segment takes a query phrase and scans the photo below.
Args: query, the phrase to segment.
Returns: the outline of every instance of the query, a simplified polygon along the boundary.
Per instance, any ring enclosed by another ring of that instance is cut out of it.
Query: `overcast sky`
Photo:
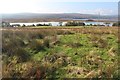
[[[93,14],[98,14],[100,11],[100,14],[105,15],[116,15],[118,12],[118,0],[1,0],[0,3],[0,13],[24,13],[28,12],[33,13],[76,13]]]

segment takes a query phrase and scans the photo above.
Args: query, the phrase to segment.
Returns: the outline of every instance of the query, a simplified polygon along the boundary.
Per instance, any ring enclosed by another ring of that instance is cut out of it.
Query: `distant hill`
[[[97,15],[87,14],[71,13],[66,13],[52,14],[48,14],[44,13],[46,14],[32,13],[19,13],[15,14],[2,14],[2,19],[3,21],[12,22],[32,22],[47,21],[62,21],[66,20],[79,19],[99,19],[97,18],[101,19],[105,19],[113,21],[117,20],[117,15],[111,15],[107,16],[99,15],[101,16]]]

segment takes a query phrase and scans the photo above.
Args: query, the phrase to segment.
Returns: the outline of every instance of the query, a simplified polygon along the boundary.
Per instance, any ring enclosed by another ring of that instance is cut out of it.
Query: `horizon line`
[[[93,13],[94,14],[90,13],[89,14],[87,13],[74,12],[45,12],[41,13],[37,12],[14,12],[12,13],[0,13],[0,15],[9,14],[31,14],[29,13],[34,14],[81,14],[94,15],[99,15],[99,13],[97,14],[95,14]],[[101,14],[100,12],[100,15],[119,15],[117,14]]]

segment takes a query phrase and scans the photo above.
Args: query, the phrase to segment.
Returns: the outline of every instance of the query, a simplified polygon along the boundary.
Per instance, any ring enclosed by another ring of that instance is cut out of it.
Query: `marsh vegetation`
[[[71,27],[69,28],[65,28],[61,27],[63,28],[5,28],[2,33],[2,39],[3,45],[2,43],[3,63],[3,78],[116,78],[119,76],[118,72],[120,71],[118,62],[119,57],[118,53],[119,45],[118,32],[118,28],[116,27],[85,27],[75,28]]]

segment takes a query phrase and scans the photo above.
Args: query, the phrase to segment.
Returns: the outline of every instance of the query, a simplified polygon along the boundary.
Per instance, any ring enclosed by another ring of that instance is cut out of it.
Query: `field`
[[[3,28],[2,33],[2,43],[3,63],[3,69],[2,74],[3,72],[3,78],[54,78],[105,78],[118,78],[120,69],[118,65],[118,59],[120,56],[118,55],[119,41],[118,31],[118,27],[75,27],[77,28],[71,27],[65,27],[59,28],[51,27],[37,28],[31,27],[33,28]]]

